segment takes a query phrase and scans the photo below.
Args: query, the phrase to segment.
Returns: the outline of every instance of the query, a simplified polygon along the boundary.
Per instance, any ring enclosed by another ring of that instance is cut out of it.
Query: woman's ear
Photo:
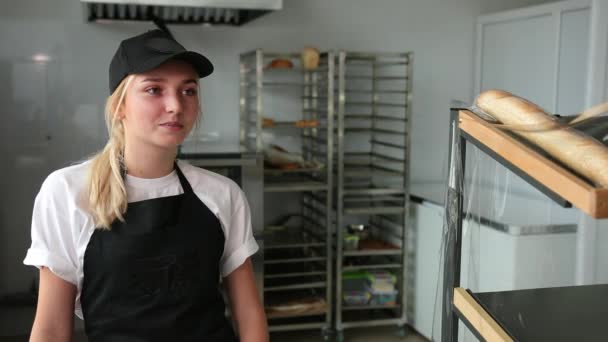
[[[113,118],[113,123],[111,124],[115,126],[118,125],[122,125],[125,118],[124,111],[121,109],[120,109],[116,111]]]
[[[115,113],[115,119],[119,121],[123,121],[121,120],[125,119],[126,115],[124,103],[119,106]]]

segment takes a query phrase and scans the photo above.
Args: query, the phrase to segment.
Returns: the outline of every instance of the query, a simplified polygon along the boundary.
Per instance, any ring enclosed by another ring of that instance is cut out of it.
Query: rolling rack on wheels
[[[318,67],[304,68],[299,53],[273,53],[259,49],[240,55],[240,140],[243,149],[264,153],[265,159],[263,186],[265,212],[263,239],[259,241],[264,254],[264,274],[263,299],[270,331],[279,331],[319,329],[325,338],[329,339],[331,327],[332,279],[331,211],[333,168],[333,92],[334,58],[332,53],[320,53]]]
[[[409,189],[410,130],[413,53],[361,53],[340,51],[336,56],[336,103],[337,110],[335,136],[337,144],[335,173],[336,179],[334,208],[336,221],[335,326],[337,341],[342,341],[344,329],[360,327],[396,325],[400,334],[404,335],[408,319],[413,311],[413,286],[414,238],[412,228],[408,221]]]
[[[486,115],[461,104],[453,104],[451,111],[448,192],[446,204],[447,230],[444,248],[444,265],[441,332],[441,341],[450,342],[458,340],[458,324],[460,320],[480,341],[606,341],[606,324],[608,284],[570,286],[485,292],[474,292],[461,286],[461,252],[463,241],[463,222],[466,218],[463,209],[465,191],[463,187],[467,144],[476,147],[563,207],[574,207],[596,219],[608,219],[608,189],[596,186],[586,179],[550,157],[531,144],[493,125],[485,120]]]

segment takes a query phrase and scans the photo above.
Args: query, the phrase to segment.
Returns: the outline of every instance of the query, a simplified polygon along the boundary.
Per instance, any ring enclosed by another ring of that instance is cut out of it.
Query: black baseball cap
[[[113,93],[123,79],[130,74],[135,74],[145,72],[154,69],[170,59],[177,59],[182,60],[191,64],[201,78],[208,76],[213,72],[214,68],[212,64],[206,57],[199,53],[187,50],[180,44],[168,33],[160,29],[156,29],[144,33],[124,40],[120,44],[111,61],[109,69],[109,83],[110,93]]]

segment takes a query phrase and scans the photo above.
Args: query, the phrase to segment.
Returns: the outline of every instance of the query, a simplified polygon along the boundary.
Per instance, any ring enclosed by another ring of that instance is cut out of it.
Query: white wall
[[[241,28],[189,26],[171,27],[175,35],[184,45],[206,53],[216,65],[216,72],[203,85],[205,107],[204,132],[220,132],[222,139],[232,141],[237,140],[238,118],[238,54],[258,47],[279,50],[298,50],[305,45],[312,44],[322,49],[333,48],[390,51],[410,50],[415,52],[414,73],[412,177],[414,181],[443,181],[446,164],[445,159],[448,143],[448,106],[452,99],[470,100],[472,96],[473,47],[475,19],[479,14],[543,2],[528,0],[499,1],[471,0],[446,1],[442,0],[378,0],[374,1],[352,0],[285,0],[283,10],[259,19]],[[107,92],[107,66],[119,40],[153,26],[145,23],[127,23],[107,25],[84,23],[80,2],[74,0],[22,0],[5,4],[0,12],[0,74],[0,111],[6,124],[0,125],[0,151],[4,158],[0,186],[4,191],[3,204],[0,208],[0,293],[24,290],[35,272],[20,265],[28,245],[30,214],[34,196],[44,176],[51,170],[83,157],[101,146],[105,136],[101,107]],[[31,57],[39,52],[51,56],[50,62],[43,64],[34,63]]]

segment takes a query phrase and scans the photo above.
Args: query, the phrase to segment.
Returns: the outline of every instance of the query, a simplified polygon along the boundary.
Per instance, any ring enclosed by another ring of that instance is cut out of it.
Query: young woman
[[[243,194],[236,184],[224,177],[176,160],[177,148],[184,140],[199,118],[198,80],[212,73],[213,67],[207,58],[195,52],[188,51],[164,31],[154,30],[122,41],[110,64],[110,95],[106,104],[106,120],[109,131],[109,141],[103,150],[89,161],[55,171],[45,180],[35,201],[32,224],[32,244],[23,263],[40,268],[40,284],[37,310],[30,341],[72,341],[73,313],[84,319],[86,333],[90,342],[103,341],[237,341],[233,327],[226,315],[220,280],[229,298],[232,316],[241,341],[268,341],[266,321],[255,284],[250,256],[259,249],[252,235],[249,207]]]

